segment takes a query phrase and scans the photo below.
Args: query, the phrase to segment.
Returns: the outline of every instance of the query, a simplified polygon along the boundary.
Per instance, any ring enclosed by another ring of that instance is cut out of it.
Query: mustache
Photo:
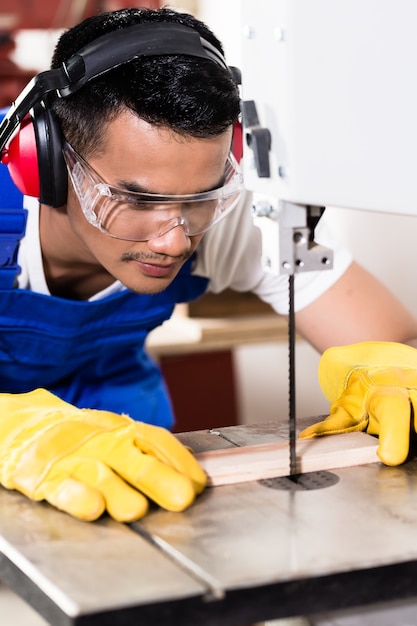
[[[188,251],[178,256],[172,257],[167,255],[161,254],[157,254],[141,252],[129,251],[122,254],[121,259],[124,262],[132,261],[145,262],[152,262],[165,261],[168,259],[172,259],[176,261],[184,262],[191,257],[192,253]]]

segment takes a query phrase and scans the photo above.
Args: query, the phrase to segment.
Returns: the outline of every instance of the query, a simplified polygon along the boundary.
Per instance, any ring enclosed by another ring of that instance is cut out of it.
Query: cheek
[[[82,211],[77,198],[69,191],[68,195],[67,212],[68,219],[71,230],[76,239],[74,244],[77,246],[76,240],[81,244],[85,254],[89,255],[98,261],[108,259],[119,259],[126,247],[126,243],[113,238],[107,235],[89,223]]]
[[[71,185],[70,185],[68,190],[67,203],[67,213],[69,222],[73,229],[78,231],[83,226],[87,227],[91,227],[83,213],[79,202]]]
[[[202,234],[201,234],[190,237],[191,245],[191,250],[194,251],[196,251],[195,250],[203,238],[204,237],[204,233]]]

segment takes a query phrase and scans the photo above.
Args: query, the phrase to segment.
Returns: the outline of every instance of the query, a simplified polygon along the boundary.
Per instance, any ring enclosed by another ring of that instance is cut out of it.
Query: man
[[[0,457],[5,460],[0,482],[35,499],[43,499],[83,519],[96,519],[105,509],[118,520],[136,519],[146,513],[147,504],[139,491],[174,511],[186,507],[204,486],[204,476],[192,457],[168,432],[142,423],[170,428],[173,419],[169,401],[158,369],[142,348],[147,333],[170,316],[175,303],[196,298],[209,289],[217,293],[228,287],[243,291],[252,290],[281,313],[286,314],[286,282],[264,273],[260,263],[260,238],[250,216],[238,166],[231,153],[234,126],[239,114],[239,88],[223,59],[221,44],[205,26],[192,17],[164,9],[160,11],[128,9],[90,18],[62,35],[51,62],[57,76],[71,79],[71,84],[47,94],[32,115],[41,180],[40,199],[25,197],[29,221],[19,252],[18,288],[3,291],[1,298],[4,329],[0,382],[2,414],[9,417],[0,420]],[[338,252],[334,271],[297,275],[297,329],[320,351],[332,345],[372,339],[404,342],[417,336],[416,321],[379,282],[354,263],[346,252]],[[59,148],[47,191],[42,188],[51,173],[43,156],[42,135],[59,135]],[[112,65],[112,49],[122,55],[130,44],[149,36],[151,50]],[[183,52],[182,41],[188,39],[190,28],[200,36]],[[13,146],[3,158],[13,172]],[[90,62],[94,69],[92,78],[85,81]],[[111,58],[102,69],[102,56]],[[136,24],[146,28],[136,35]]]

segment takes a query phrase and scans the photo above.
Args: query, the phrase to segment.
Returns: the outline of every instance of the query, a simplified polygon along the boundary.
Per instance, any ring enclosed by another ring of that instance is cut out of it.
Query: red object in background
[[[160,8],[161,0],[144,0],[126,3],[126,0],[82,0],[78,2],[71,0],[34,0],[30,2],[26,0],[0,0],[0,31],[13,31],[21,29],[39,29],[62,28],[70,27],[87,17],[103,12],[129,7],[139,7]]]
[[[235,425],[239,424],[239,416],[233,356],[231,350],[195,353],[160,357],[160,366],[170,393],[176,417],[174,432],[182,432]]]
[[[126,0],[80,0],[76,2],[72,0],[12,0],[0,0],[0,108],[7,107],[15,100],[36,72],[23,69],[15,64],[10,57],[15,48],[14,36],[17,31],[37,29],[43,30],[68,28],[88,17],[103,12],[121,9],[127,7],[137,7],[160,8],[161,0],[144,0],[126,3]]]
[[[22,90],[33,75],[33,72],[24,70],[14,63],[10,57],[13,53],[15,49],[15,43],[13,33],[2,32],[0,28],[0,107],[7,107],[16,97]],[[0,15],[0,25],[1,23],[1,13]]]

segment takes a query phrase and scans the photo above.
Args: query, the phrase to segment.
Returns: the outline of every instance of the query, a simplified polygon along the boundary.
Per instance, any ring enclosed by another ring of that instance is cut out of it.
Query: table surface
[[[140,626],[144,625],[237,626],[276,617],[299,615],[417,595],[417,460],[396,468],[390,468],[377,463],[331,471],[333,485],[305,490],[276,488],[257,481],[207,489],[185,513],[170,513],[154,507],[144,520],[129,525],[117,523],[106,517],[94,523],[80,522],[43,503],[34,503],[17,493],[0,488],[0,578],[55,626]],[[287,438],[285,424],[271,422],[262,425],[239,426],[183,434],[178,436],[197,452],[236,445],[249,445]]]

